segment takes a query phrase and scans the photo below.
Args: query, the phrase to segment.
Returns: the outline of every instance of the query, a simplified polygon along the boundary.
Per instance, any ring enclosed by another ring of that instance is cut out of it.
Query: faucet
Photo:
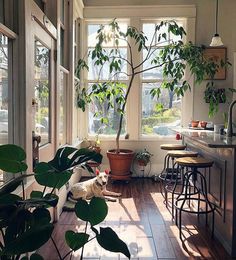
[[[228,112],[228,120],[227,131],[226,135],[227,137],[231,137],[233,136],[233,132],[232,119],[232,111],[233,107],[236,103],[236,100],[235,100],[230,104]]]

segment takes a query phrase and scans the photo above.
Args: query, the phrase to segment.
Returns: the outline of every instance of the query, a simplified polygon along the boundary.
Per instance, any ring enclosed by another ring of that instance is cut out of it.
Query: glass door
[[[39,161],[47,161],[54,156],[55,148],[55,103],[55,71],[54,48],[55,43],[53,38],[45,31],[43,29],[35,20],[34,23],[34,82],[33,88],[32,107],[32,115],[33,118],[32,123],[33,136],[41,136],[41,141],[39,145]]]

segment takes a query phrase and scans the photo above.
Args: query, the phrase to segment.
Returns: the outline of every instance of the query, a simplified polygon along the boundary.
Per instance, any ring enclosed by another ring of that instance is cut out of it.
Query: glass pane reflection
[[[41,142],[40,146],[41,146],[50,142],[49,127],[49,123],[50,109],[49,105],[50,95],[50,50],[46,47],[39,41],[35,39],[35,74],[34,81],[35,79],[34,93],[34,97],[32,101],[33,108],[34,126],[34,130],[36,134],[41,136]]]
[[[8,143],[8,90],[9,86],[8,71],[9,66],[8,61],[9,59],[8,54],[9,56],[8,49],[8,38],[2,34],[0,32],[0,144],[4,144]]]

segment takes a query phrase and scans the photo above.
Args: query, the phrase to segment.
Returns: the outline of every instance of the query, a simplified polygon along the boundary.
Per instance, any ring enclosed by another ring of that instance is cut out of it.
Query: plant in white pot
[[[77,89],[77,103],[78,107],[85,111],[87,104],[100,105],[106,113],[98,111],[94,115],[100,117],[102,123],[108,124],[108,113],[109,109],[116,110],[119,118],[116,135],[116,148],[108,152],[108,156],[110,163],[112,179],[129,179],[130,175],[130,167],[134,154],[133,150],[128,156],[129,165],[122,167],[123,157],[129,151],[121,149],[119,143],[121,134],[124,127],[124,116],[129,95],[135,79],[143,73],[160,68],[162,69],[163,79],[162,83],[158,87],[151,89],[150,94],[154,97],[159,97],[162,89],[166,89],[178,96],[183,96],[185,92],[191,88],[187,80],[182,80],[187,66],[189,67],[191,73],[195,75],[195,80],[198,84],[203,80],[206,74],[213,75],[217,70],[219,66],[212,61],[206,60],[203,55],[204,47],[195,45],[190,42],[185,44],[182,40],[172,41],[167,41],[167,34],[171,34],[181,39],[185,34],[184,29],[177,24],[174,20],[163,21],[156,25],[153,35],[149,38],[141,31],[136,28],[127,26],[126,31],[122,31],[117,21],[113,20],[109,25],[102,25],[97,32],[97,42],[93,50],[89,51],[85,60],[79,60],[76,73],[79,78],[82,69],[92,70],[97,67],[99,72],[97,81],[89,86],[79,86]],[[138,65],[134,61],[134,56],[140,54],[145,53],[142,61]],[[124,54],[119,46],[121,42],[127,46],[128,54]],[[100,80],[100,76],[106,72],[110,75],[106,79]],[[111,160],[115,156],[115,163],[118,169],[114,169]],[[111,48],[106,47],[112,40],[115,47]],[[93,65],[89,68],[86,62],[89,58]],[[128,80],[126,85],[124,82],[124,77]],[[167,28],[167,32],[163,32],[163,28]],[[119,174],[123,174],[122,178]],[[106,71],[109,67],[109,72]]]

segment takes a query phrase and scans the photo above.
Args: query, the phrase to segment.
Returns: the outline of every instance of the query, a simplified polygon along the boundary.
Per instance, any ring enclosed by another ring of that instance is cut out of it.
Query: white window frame
[[[166,136],[154,134],[152,135],[144,135],[142,132],[142,92],[143,84],[156,83],[158,83],[157,84],[162,82],[162,79],[144,79],[141,74],[140,81],[140,97],[139,101],[140,105],[140,120],[139,131],[140,129],[139,138],[142,139],[155,139],[164,138],[166,139],[173,138],[173,136]],[[186,31],[186,26],[187,20],[186,18],[166,17],[159,18],[155,19],[142,19],[141,22],[140,29],[142,30],[144,24],[147,23],[152,23],[156,25],[160,23],[161,21],[166,20],[166,21],[171,20],[182,23],[183,25],[184,30]],[[182,124],[183,111],[182,108],[183,98],[181,98],[181,112],[182,110],[181,117],[181,126]],[[186,37],[184,36],[182,40],[184,42],[186,42]],[[186,72],[184,76],[185,77],[181,80],[185,80],[186,78]],[[141,52],[141,60],[143,59],[142,54]]]
[[[151,5],[149,6],[121,6],[117,7],[109,6],[95,6],[97,7],[90,6],[84,8],[84,16],[85,20],[84,24],[84,30],[87,22],[91,21],[93,22],[99,20],[111,20],[115,17],[118,19],[127,19],[130,21],[130,25],[142,29],[141,25],[143,21],[172,18],[181,19],[185,19],[186,23],[186,29],[187,33],[186,42],[190,41],[195,42],[196,5]],[[129,140],[133,141],[142,140],[163,140],[163,137],[157,136],[144,137],[141,133],[141,77],[136,77],[131,90],[127,104],[126,110],[127,124],[127,131],[129,134]],[[185,93],[185,95],[182,99],[182,125],[187,125],[193,116],[194,101],[193,97],[194,93],[194,80],[192,76],[190,79],[190,73],[188,69],[186,69],[186,78],[188,78],[193,91]],[[86,136],[88,132],[88,119],[86,114],[83,127],[85,131],[83,136]],[[114,140],[114,136],[100,136],[100,139]],[[135,63],[140,62],[142,53],[134,57],[136,57]],[[87,46],[87,42],[84,40],[84,46]],[[164,137],[166,140],[170,140],[170,137]],[[140,102],[133,102],[130,100],[137,100]],[[86,29],[84,31],[85,35],[87,35]],[[139,112],[137,117],[137,111]],[[140,87],[135,87],[136,85]]]
[[[84,46],[86,46],[85,52],[88,48],[92,48],[92,46],[88,46],[88,26],[92,24],[101,24],[105,25],[110,23],[112,19],[86,19],[84,22],[84,31],[86,36],[84,39]],[[96,133],[94,134],[90,134],[89,131],[89,112],[87,107],[86,112],[83,113],[86,115],[85,120],[85,124],[83,124],[84,128],[86,132],[84,132],[85,136],[89,139],[94,139],[96,135]],[[82,75],[82,78],[81,83],[85,85],[86,87],[90,83],[95,83],[98,81],[96,80],[89,80],[88,77],[88,72],[84,71]],[[115,135],[111,135],[99,134],[99,138],[104,140],[114,140]],[[128,19],[117,19],[118,22],[123,22],[127,23],[128,27],[130,24],[130,20]],[[128,122],[127,113],[125,113],[125,117],[124,120],[126,120],[126,129],[128,126]],[[128,84],[128,79],[126,80],[120,80],[120,82]],[[105,80],[99,80],[100,83],[107,81]],[[127,48],[127,55],[129,55],[128,49],[128,45]],[[124,138],[124,135],[121,135],[121,138]],[[129,70],[127,72],[129,75]],[[110,48],[109,46],[106,48]],[[85,61],[88,62],[88,60]],[[123,45],[122,48],[124,47]],[[126,109],[127,111],[127,106]]]

